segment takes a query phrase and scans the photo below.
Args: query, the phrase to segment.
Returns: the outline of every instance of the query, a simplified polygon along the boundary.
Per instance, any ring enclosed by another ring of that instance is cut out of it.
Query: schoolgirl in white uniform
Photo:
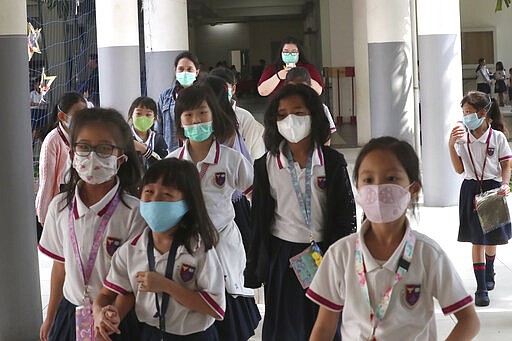
[[[140,211],[149,226],[143,233],[121,247],[112,260],[112,266],[102,289],[95,302],[95,326],[99,334],[108,339],[108,334],[120,332],[118,328],[119,321],[131,307],[134,298],[137,317],[142,324],[140,340],[165,340],[210,341],[219,340],[214,324],[215,319],[222,320],[224,316],[225,304],[225,290],[222,269],[214,247],[218,237],[216,230],[209,218],[205,207],[198,174],[193,164],[187,161],[171,158],[156,162],[147,172],[143,180]]]
[[[193,85],[181,91],[176,103],[175,112],[176,130],[179,137],[185,140],[184,145],[167,156],[192,161],[197,167],[201,180],[201,185],[208,214],[220,235],[216,250],[222,266],[226,289],[226,313],[223,321],[216,322],[220,340],[244,341],[252,337],[260,319],[259,312],[255,303],[253,291],[244,287],[243,273],[246,258],[241,235],[234,220],[235,214],[231,199],[235,189],[246,195],[252,192],[253,172],[252,165],[242,154],[219,143],[233,136],[236,128],[236,121],[221,110],[211,89],[204,85]]]
[[[356,202],[362,207],[367,218],[358,232],[340,240],[329,248],[306,294],[309,298],[321,306],[310,341],[331,340],[339,328],[338,321],[342,310],[341,334],[343,340],[437,340],[433,297],[437,298],[444,314],[455,314],[457,321],[447,340],[471,340],[479,331],[479,321],[472,303],[472,297],[465,291],[461,280],[449,259],[437,243],[426,236],[412,230],[406,215],[407,206],[416,201],[421,187],[419,175],[419,161],[412,147],[407,143],[391,137],[381,137],[370,141],[361,151],[355,163],[354,174],[357,189]]]
[[[305,298],[304,286],[290,266],[290,259],[308,249],[312,242],[324,252],[334,241],[356,231],[355,208],[350,181],[344,156],[323,144],[329,139],[329,126],[318,94],[305,84],[285,86],[274,96],[265,114],[265,130],[264,141],[269,152],[255,162],[255,172],[252,214],[253,240],[250,247],[245,276],[246,286],[257,288],[264,284],[265,294],[265,313],[262,336],[264,341],[297,340],[308,340],[318,311],[317,306]]]
[[[137,193],[137,188],[141,178],[138,161],[134,148],[129,127],[121,114],[111,109],[85,109],[74,114],[70,136],[71,148],[70,155],[73,161],[69,182],[65,187],[65,192],[56,196],[49,207],[44,229],[39,245],[39,250],[54,260],[51,279],[51,289],[47,315],[40,332],[40,340],[75,340],[75,311],[78,306],[82,306],[81,312],[88,313],[92,302],[98,293],[109,270],[112,256],[119,246],[141,233],[145,224],[138,211],[138,199],[130,195]],[[127,331],[125,335],[136,339],[136,334],[129,329],[136,326],[136,320],[128,319],[122,328]],[[85,336],[92,331],[92,314],[85,314],[89,329],[84,331]]]
[[[512,157],[512,153],[505,135],[501,130],[506,131],[503,122],[503,117],[496,102],[485,93],[474,91],[468,93],[461,101],[464,123],[468,132],[459,126],[452,129],[449,140],[449,151],[453,167],[458,174],[464,174],[464,180],[461,186],[459,204],[459,216],[460,220],[458,241],[472,243],[472,254],[473,266],[477,287],[475,295],[475,305],[480,306],[486,306],[491,303],[487,292],[494,289],[495,283],[494,263],[497,245],[507,244],[512,234],[510,223],[505,224],[488,233],[484,234],[475,209],[474,201],[475,195],[496,188],[500,188],[498,195],[509,195],[510,167],[509,161]]]

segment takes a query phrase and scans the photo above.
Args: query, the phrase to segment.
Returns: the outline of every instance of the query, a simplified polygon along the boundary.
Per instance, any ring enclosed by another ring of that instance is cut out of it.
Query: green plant
[[[511,5],[511,0],[497,0],[496,5],[495,12],[501,11],[503,8],[503,4],[504,2],[507,8]]]

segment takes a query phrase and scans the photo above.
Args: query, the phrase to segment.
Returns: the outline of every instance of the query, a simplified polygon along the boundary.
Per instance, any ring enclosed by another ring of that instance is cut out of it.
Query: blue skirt
[[[220,340],[216,329],[214,324],[204,331],[191,334],[187,335],[179,335],[167,333],[164,333],[163,340],[166,341],[218,341]],[[161,334],[159,329],[153,326],[151,326],[145,323],[140,323],[140,338],[137,340],[144,341],[161,341],[162,339]]]
[[[253,297],[247,297],[239,296],[235,298],[226,292],[226,307],[224,319],[221,321],[216,321],[215,325],[219,334],[219,339],[223,341],[245,341],[255,334],[255,329],[257,328],[261,318],[258,308]]]
[[[282,240],[276,237],[272,236],[270,242],[270,261],[268,275],[264,288],[265,290],[265,314],[263,326],[262,337],[262,341],[283,341],[287,340],[302,341],[309,340],[310,335],[318,314],[318,305],[314,303],[305,296],[306,291],[302,287],[290,265],[289,259],[306,249],[310,244],[295,243]],[[342,339],[338,328],[337,332],[333,340],[338,341]]]
[[[246,254],[250,245],[251,236],[250,213],[250,206],[249,202],[245,196],[241,196],[238,200],[232,202],[235,212],[235,216],[234,220],[237,225],[239,230],[241,234],[242,240]]]
[[[464,180],[461,187],[459,202],[459,209],[460,223],[459,228],[458,241],[463,242],[470,242],[475,245],[496,245],[507,244],[509,239],[511,238],[511,224],[509,223],[501,226],[495,230],[485,234],[483,233],[474,204],[474,196],[480,193],[480,186],[476,180]],[[484,192],[488,190],[500,187],[502,183],[492,180],[484,180],[483,185],[483,190]]]
[[[49,341],[68,341],[75,340],[76,334],[75,325],[75,312],[76,306],[63,297],[58,308],[54,322],[48,337]],[[136,341],[140,340],[139,335],[139,324],[134,310],[132,309],[121,322],[119,328],[121,332],[119,335],[115,334],[109,335],[113,341]]]

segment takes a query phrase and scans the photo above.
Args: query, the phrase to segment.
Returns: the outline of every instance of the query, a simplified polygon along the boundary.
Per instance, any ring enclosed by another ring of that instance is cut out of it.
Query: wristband
[[[280,78],[278,72],[275,74],[279,80],[284,80]]]

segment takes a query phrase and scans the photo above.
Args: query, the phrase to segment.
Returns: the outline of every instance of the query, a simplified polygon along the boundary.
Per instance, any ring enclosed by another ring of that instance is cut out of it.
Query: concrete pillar
[[[41,297],[40,293],[36,235],[31,137],[28,91],[27,21],[26,0],[0,0],[0,72],[4,81],[0,83],[0,100],[2,104],[2,126],[7,128],[0,135],[0,157],[3,161],[0,170],[0,187],[3,195],[0,204],[0,215],[2,219],[0,226],[2,237],[0,241],[0,273],[2,277],[0,284],[1,299],[0,310],[0,340],[37,340],[42,319]]]
[[[355,78],[355,113],[357,117],[357,141],[358,145],[364,145],[372,138],[370,108],[370,94],[369,71],[368,37],[367,16],[367,0],[352,0],[353,28]]]
[[[367,0],[366,16],[367,24],[369,70],[370,108],[371,116],[372,138],[384,135],[389,135],[414,143],[414,108],[412,78],[411,36],[410,14],[408,1],[400,0]]]
[[[131,102],[141,94],[139,46],[137,0],[103,0],[96,1],[97,35],[100,100],[101,107],[111,107],[116,109],[126,116]]]
[[[450,130],[456,122],[462,118],[460,103],[462,96],[462,77],[460,27],[459,0],[417,0],[418,44],[419,59],[422,137],[422,151],[424,190],[424,201],[426,206],[445,206],[458,204],[458,200],[461,177],[455,173],[452,167],[447,147]]]
[[[157,101],[161,92],[170,86],[175,77],[174,66],[174,59],[181,52],[189,49],[188,33],[187,0],[146,0],[143,2],[144,16],[144,25],[145,47],[147,94]]]

